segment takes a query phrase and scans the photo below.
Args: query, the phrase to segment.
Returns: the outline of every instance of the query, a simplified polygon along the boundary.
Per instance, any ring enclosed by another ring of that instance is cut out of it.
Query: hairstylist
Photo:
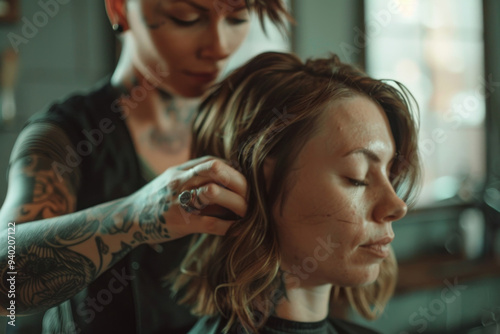
[[[281,1],[207,0],[106,0],[106,7],[111,24],[124,43],[118,66],[111,78],[84,95],[75,95],[32,117],[18,137],[10,158],[8,194],[0,212],[1,239],[6,241],[9,222],[15,222],[16,315],[48,310],[44,317],[44,333],[184,333],[196,322],[188,310],[178,306],[162,283],[162,278],[180,263],[188,247],[188,235],[196,232],[223,235],[231,223],[228,212],[243,216],[246,210],[246,183],[244,177],[224,162],[209,156],[189,161],[190,126],[200,97],[216,80],[225,63],[247,36],[250,11],[257,12],[261,21],[267,16],[278,26],[289,16]],[[213,210],[190,215],[180,207],[179,193],[196,188]],[[7,243],[0,243],[0,314],[7,314],[8,268]]]

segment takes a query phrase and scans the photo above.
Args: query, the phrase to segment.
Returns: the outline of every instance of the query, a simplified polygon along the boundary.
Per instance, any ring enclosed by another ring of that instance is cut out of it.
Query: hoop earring
[[[120,24],[116,23],[115,22],[112,26],[113,31],[116,33],[122,33],[124,30],[123,26]]]

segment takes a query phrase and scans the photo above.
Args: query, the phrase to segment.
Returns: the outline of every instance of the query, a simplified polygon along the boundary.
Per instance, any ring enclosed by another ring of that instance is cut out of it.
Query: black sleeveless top
[[[170,333],[187,333],[197,320],[186,307],[178,306],[170,296],[170,292],[163,279],[168,272],[179,265],[187,249],[189,237],[153,246],[145,245],[139,246],[110,269],[97,278],[89,287],[61,305],[46,312],[44,319],[44,329],[50,333]],[[48,110],[34,115],[27,123],[48,122],[59,126],[66,134],[73,145],[73,152],[67,151],[68,166],[79,166],[81,174],[81,181],[77,196],[77,211],[129,195],[144,185],[146,181],[141,174],[141,170],[131,137],[118,104],[119,93],[106,81],[86,95],[74,95],[63,102],[51,106]]]

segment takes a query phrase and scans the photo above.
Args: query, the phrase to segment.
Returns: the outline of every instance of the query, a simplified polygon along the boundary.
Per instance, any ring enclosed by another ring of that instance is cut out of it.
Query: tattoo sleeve
[[[122,219],[116,212],[124,212],[121,200],[103,204],[74,213],[76,206],[76,195],[80,180],[80,172],[77,168],[61,177],[53,167],[54,162],[64,162],[65,150],[71,143],[62,130],[55,125],[47,124],[34,124],[26,128],[20,135],[15,145],[10,159],[9,186],[6,200],[0,211],[0,314],[5,314],[9,303],[7,296],[10,288],[8,283],[9,273],[7,243],[7,222],[16,221],[15,246],[16,294],[16,311],[20,314],[45,309],[58,304],[74,295],[84,288],[113,263],[121,258],[133,248],[130,244],[134,238],[130,220]]]

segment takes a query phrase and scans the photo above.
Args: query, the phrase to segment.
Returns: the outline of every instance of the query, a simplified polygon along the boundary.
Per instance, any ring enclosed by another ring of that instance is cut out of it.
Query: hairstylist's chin
[[[167,90],[173,93],[173,94],[181,96],[185,98],[201,98],[208,92],[210,87],[215,83],[215,81],[203,84],[197,83],[199,84],[191,83],[183,83],[170,88]]]
[[[163,84],[162,84],[158,86],[160,90],[170,95],[177,97],[186,98],[190,99],[193,98],[193,99],[202,97],[204,92],[198,89],[182,87],[176,87],[171,85]]]

